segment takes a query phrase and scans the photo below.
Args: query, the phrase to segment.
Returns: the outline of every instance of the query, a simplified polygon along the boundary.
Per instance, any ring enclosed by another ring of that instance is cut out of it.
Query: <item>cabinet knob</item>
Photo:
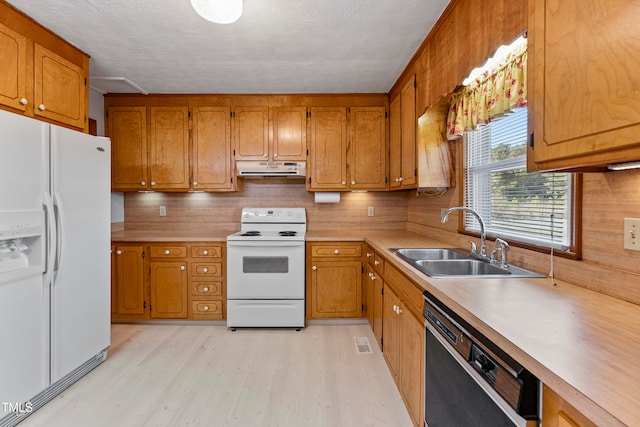
[[[209,288],[208,287],[204,287],[203,290],[204,292],[208,292],[209,290]]]
[[[170,254],[170,250],[166,249],[168,250],[165,250],[165,254],[168,255]]]
[[[204,273],[207,273],[209,271],[207,267],[204,267],[203,270]]]
[[[204,311],[208,311],[209,309],[208,305],[205,305],[203,308]]]
[[[404,181],[404,178],[403,177],[399,177],[398,180],[400,182]]]
[[[198,182],[196,181],[194,181],[193,184],[193,186],[198,186]]]
[[[375,260],[374,263],[375,266],[377,266],[381,263],[377,260]]]
[[[24,97],[20,99],[19,102],[22,105],[27,105],[28,103],[28,102],[27,98],[24,98]]]
[[[121,250],[117,250],[116,253],[117,255],[121,255],[122,253],[122,251]]]
[[[377,279],[377,276],[376,278],[375,274],[372,273],[371,280],[373,281]]]
[[[151,186],[155,186],[156,184],[156,182],[155,181],[151,181]]]
[[[373,255],[372,254],[367,252],[366,254],[367,258],[369,258]]]
[[[44,111],[46,110],[46,106],[44,104],[40,104],[38,107],[38,108],[40,111]]]
[[[179,268],[183,271],[184,271],[186,267],[184,265]]]
[[[312,270],[315,270],[313,271],[317,270],[317,266],[313,265],[315,266],[312,266]]]
[[[141,181],[140,184],[140,185],[145,186],[146,184],[146,182],[145,181]]]
[[[334,254],[337,254],[335,255],[339,254],[339,250],[337,249],[336,249],[334,250]]]
[[[351,180],[351,185],[355,185],[356,183],[357,182],[353,180],[352,182]]]
[[[276,158],[278,158],[278,154],[276,153],[274,153],[273,157]]]
[[[203,255],[208,255],[208,250],[204,250],[203,253]]]
[[[394,312],[398,313],[397,312],[397,305],[394,304],[392,308]]]
[[[346,185],[346,181],[342,181],[341,184],[341,185],[345,186],[343,185]]]

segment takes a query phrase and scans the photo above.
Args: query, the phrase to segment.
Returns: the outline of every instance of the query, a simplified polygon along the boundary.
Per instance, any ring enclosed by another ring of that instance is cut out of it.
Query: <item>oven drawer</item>
[[[348,257],[350,258],[362,256],[362,244],[337,243],[339,244],[328,244],[324,245],[318,244],[311,244],[311,257],[327,257],[331,258],[340,257]]]
[[[191,258],[222,258],[222,245],[207,245],[205,246],[191,246]]]
[[[162,245],[160,246],[150,246],[150,256],[153,258],[185,258],[187,255],[187,248],[184,246],[172,246]]]
[[[223,283],[220,281],[212,281],[208,282],[191,282],[191,295],[196,296],[222,296],[223,290]]]
[[[203,262],[190,262],[190,278],[221,277],[222,275],[222,263],[218,262],[211,262],[207,263]]]
[[[196,319],[223,319],[224,312],[223,307],[223,300],[211,300],[195,300],[191,302],[191,318]]]

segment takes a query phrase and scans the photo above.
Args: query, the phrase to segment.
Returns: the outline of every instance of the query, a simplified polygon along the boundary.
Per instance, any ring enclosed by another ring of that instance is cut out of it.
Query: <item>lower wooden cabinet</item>
[[[224,243],[172,243],[163,244],[137,245],[114,243],[112,247],[112,319],[184,319],[219,320],[225,318],[226,290],[226,249]]]
[[[365,255],[367,262],[365,269],[363,280],[363,314],[367,319],[373,332],[379,346],[382,350],[383,323],[382,321],[383,311],[383,295],[384,281],[383,277],[384,267],[384,259],[372,249],[367,247],[365,251]]]
[[[596,427],[596,424],[591,421],[567,402],[548,386],[543,385],[543,411],[542,418],[544,427]]]
[[[144,246],[113,245],[112,251],[112,317],[144,317],[146,310],[146,306],[144,280]]]
[[[362,316],[362,243],[337,242],[335,243],[308,243],[307,248],[307,290],[306,294],[307,318],[350,318]]]

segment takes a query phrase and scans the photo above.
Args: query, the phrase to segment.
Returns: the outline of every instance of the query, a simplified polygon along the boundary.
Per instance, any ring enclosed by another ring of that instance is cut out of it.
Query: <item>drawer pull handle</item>
[[[337,254],[335,255],[339,254],[339,250],[337,249],[336,249],[334,250],[334,254]]]
[[[374,263],[374,265],[378,266],[380,263],[378,260],[375,260]]]
[[[209,309],[209,308],[206,304],[203,308],[204,311],[208,311]]]
[[[203,290],[204,292],[208,292],[209,290],[209,288],[208,287],[204,287]]]
[[[207,273],[209,271],[207,267],[204,267],[203,270],[204,273]]]
[[[208,250],[204,250],[203,253],[204,255],[208,255]]]
[[[166,249],[168,250],[165,250],[165,254],[168,255],[170,254],[170,250]]]

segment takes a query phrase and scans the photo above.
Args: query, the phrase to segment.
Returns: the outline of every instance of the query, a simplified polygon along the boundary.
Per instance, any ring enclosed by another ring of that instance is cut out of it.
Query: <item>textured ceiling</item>
[[[192,8],[189,0],[8,0],[8,2],[90,55],[91,86],[106,92],[137,92],[136,85],[150,93],[223,93],[246,94],[273,93],[383,93],[389,90],[446,6],[449,0],[244,0],[243,14],[237,22],[227,25],[213,24],[199,17]],[[94,77],[114,77],[126,79],[134,84],[130,85]]]

